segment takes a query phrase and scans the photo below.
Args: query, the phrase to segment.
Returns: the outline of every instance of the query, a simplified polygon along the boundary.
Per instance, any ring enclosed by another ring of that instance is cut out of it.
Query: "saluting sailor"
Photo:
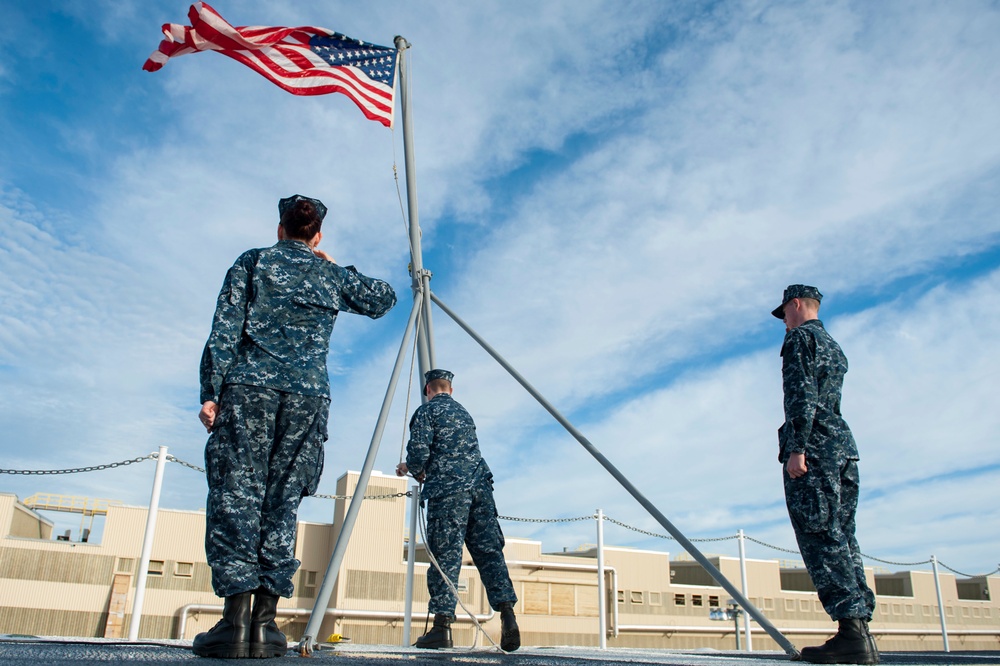
[[[294,557],[297,513],[302,497],[315,493],[323,467],[330,399],[327,359],[331,334],[339,311],[379,318],[394,306],[397,298],[389,283],[360,274],[353,266],[342,267],[317,246],[322,239],[321,226],[328,209],[318,200],[296,194],[279,201],[278,243],[268,248],[249,250],[239,257],[228,272],[219,295],[212,328],[201,362],[201,421],[210,434],[205,453],[208,487],[205,546],[214,592],[225,599],[223,618],[214,628],[195,637],[193,651],[200,656],[227,658],[283,656],[288,644],[274,621],[278,598],[293,595],[292,578],[301,563]]]

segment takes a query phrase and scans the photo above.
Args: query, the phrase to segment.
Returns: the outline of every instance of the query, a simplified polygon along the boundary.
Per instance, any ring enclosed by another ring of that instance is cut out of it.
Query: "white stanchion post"
[[[603,528],[603,513],[602,509],[598,509],[596,513],[597,541],[597,563],[599,610],[599,649],[604,650],[607,648],[607,593],[605,581],[604,545]]]
[[[407,648],[411,643],[411,632],[413,589],[415,566],[415,557],[418,515],[419,507],[419,484],[411,487],[411,506],[409,526],[409,539],[407,553],[407,569],[405,583],[404,597],[405,601],[402,646]]]
[[[744,537],[744,533],[741,528],[738,532],[738,538],[741,578],[742,592],[744,596],[748,596],[748,584],[746,566],[746,561]],[[752,651],[751,622],[751,617],[749,613],[743,612],[746,651]]]
[[[136,641],[138,637],[148,573],[148,569],[155,532],[155,528],[160,494],[168,447],[160,445],[158,453],[153,485],[140,558],[135,594],[129,626],[128,641]]]
[[[950,652],[945,615],[945,610],[941,588],[937,559],[935,555],[931,555],[930,559],[933,571],[938,604],[944,652]]]

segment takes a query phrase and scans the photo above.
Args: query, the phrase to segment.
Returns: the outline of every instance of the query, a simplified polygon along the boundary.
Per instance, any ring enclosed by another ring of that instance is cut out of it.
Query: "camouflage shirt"
[[[490,469],[480,453],[474,420],[465,408],[446,393],[439,393],[415,411],[410,422],[410,436],[407,446],[406,466],[415,477],[424,472],[425,478],[421,496],[429,499],[438,498],[469,489],[481,474],[491,478]]]
[[[786,332],[781,351],[785,422],[779,430],[779,459],[783,464],[791,453],[805,452],[807,462],[821,460],[836,462],[859,458],[852,432],[841,415],[841,394],[844,377],[848,369],[847,359],[837,342],[828,333],[820,320],[814,318]]]
[[[330,338],[338,313],[344,311],[379,318],[396,304],[396,294],[388,283],[359,274],[353,266],[343,267],[315,256],[303,241],[281,240],[273,247],[249,250],[239,257],[228,272],[218,298],[211,334],[204,349],[200,367],[201,401],[218,402],[223,384],[253,385],[302,395],[329,397],[329,379],[326,365]]]

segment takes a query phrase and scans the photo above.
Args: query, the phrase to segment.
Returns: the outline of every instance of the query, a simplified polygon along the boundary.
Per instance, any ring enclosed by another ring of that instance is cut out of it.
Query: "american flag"
[[[165,38],[143,66],[146,71],[158,71],[169,58],[199,51],[217,51],[250,67],[286,91],[298,95],[345,94],[355,102],[367,118],[391,127],[393,122],[397,49],[366,43],[323,28],[311,27],[233,27],[205,2],[195,2],[187,13],[192,25],[163,24]]]

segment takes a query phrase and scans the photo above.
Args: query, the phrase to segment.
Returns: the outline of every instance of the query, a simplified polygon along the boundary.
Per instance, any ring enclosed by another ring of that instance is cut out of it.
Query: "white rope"
[[[401,463],[405,461],[405,454],[406,438],[408,426],[408,419],[412,389],[414,366],[417,354],[418,332],[423,308],[420,308],[415,319],[414,332],[413,350],[411,354],[411,361],[406,399],[403,416],[403,422],[399,462]]]

